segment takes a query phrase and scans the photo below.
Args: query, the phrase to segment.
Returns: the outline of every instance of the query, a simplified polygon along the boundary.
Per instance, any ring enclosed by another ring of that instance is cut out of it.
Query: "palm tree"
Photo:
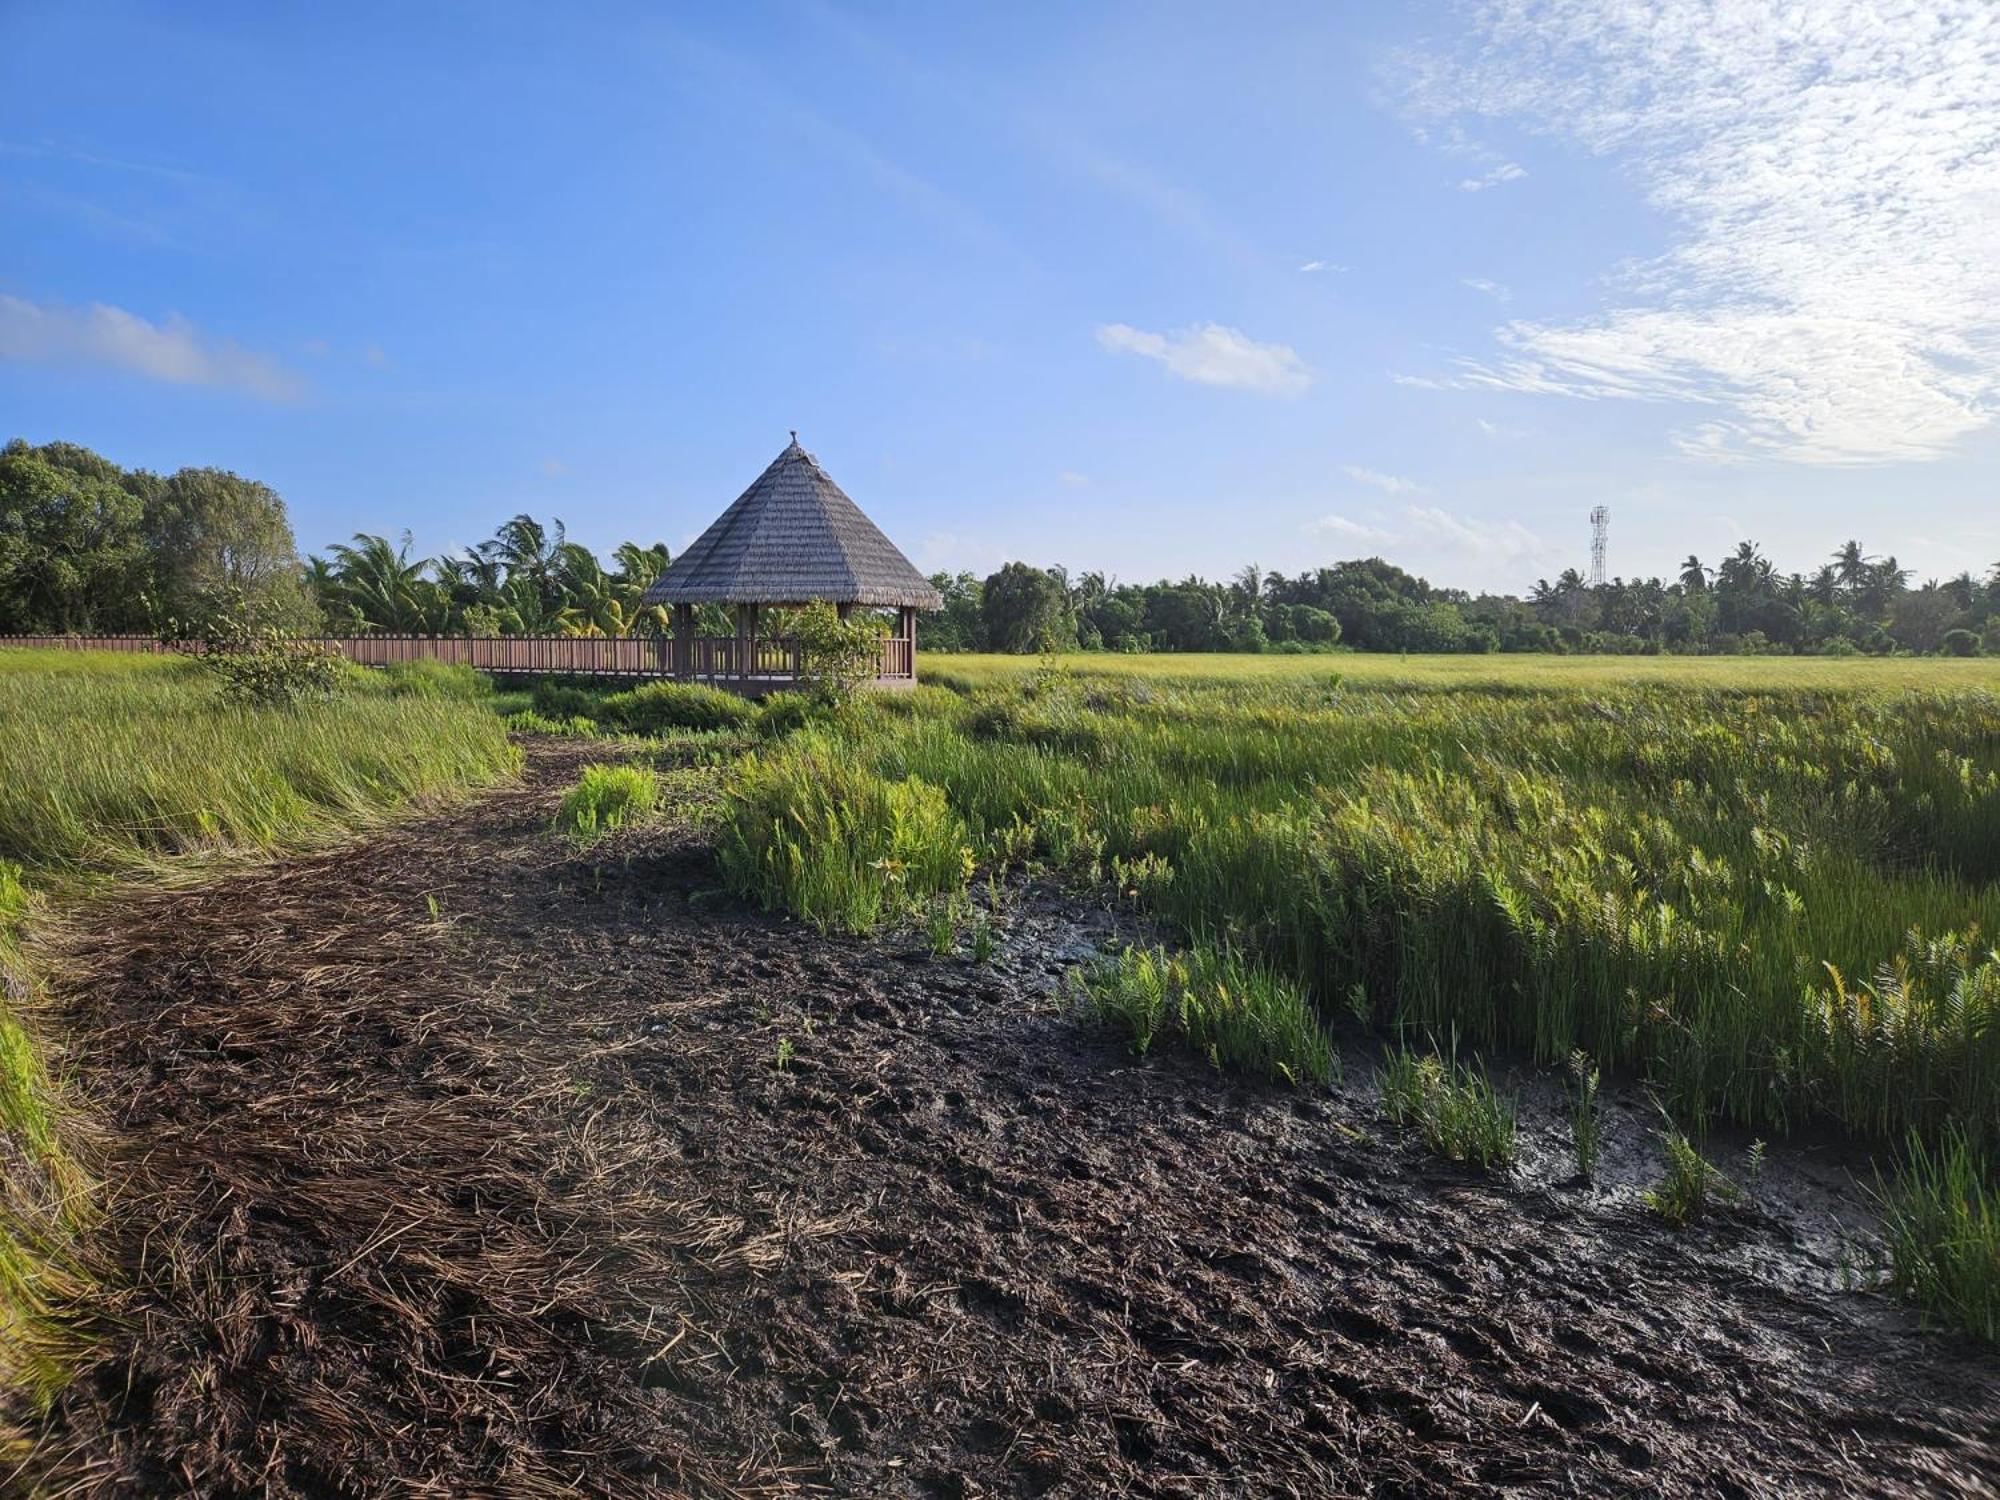
[[[1708,573],[1698,556],[1691,554],[1684,560],[1679,573],[1679,581],[1684,589],[1689,592],[1702,592],[1708,587],[1709,579]]]
[[[432,565],[427,559],[410,560],[411,535],[406,532],[398,549],[381,536],[357,533],[350,544],[337,544],[330,548],[334,561],[322,570],[335,584],[339,597],[367,629],[400,633],[440,632],[448,622],[449,602],[442,588],[424,576]]]
[[[1840,583],[1849,593],[1857,592],[1867,580],[1869,570],[1873,560],[1865,555],[1858,540],[1850,539],[1842,544],[1833,555],[1833,565]]]

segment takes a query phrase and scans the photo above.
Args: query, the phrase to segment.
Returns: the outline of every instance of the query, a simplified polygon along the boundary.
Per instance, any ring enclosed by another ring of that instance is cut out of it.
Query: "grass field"
[[[955,658],[929,667],[930,688],[876,699],[745,760],[731,794],[724,867],[737,888],[831,927],[857,930],[959,901],[971,875],[1029,861],[1112,887],[1178,931],[1201,967],[1252,965],[1239,995],[1306,995],[1321,1021],[1418,1034],[1432,1047],[1513,1048],[1552,1066],[1583,1052],[1597,1067],[1643,1078],[1686,1132],[1722,1119],[1776,1134],[1823,1122],[1890,1145],[1915,1136],[1991,1155],[2000,1125],[2000,662],[1348,658]],[[1938,1199],[1933,1250],[1955,1263],[1931,1283],[2000,1283],[2000,1226],[1989,1198]],[[1232,1053],[1265,1071],[1310,1078],[1321,1043],[1298,1029],[1295,1004],[1231,1002]],[[1139,1039],[1156,1029],[1160,1009],[1116,1000]]]
[[[0,1115],[11,1151],[0,1204],[0,1387],[40,1398],[62,1380],[75,1337],[61,1311],[87,1283],[86,1256],[76,1248],[93,1212],[85,1125],[71,1118],[36,1037],[39,978],[23,951],[30,927],[109,879],[190,874],[189,855],[242,856],[308,846],[368,828],[410,802],[443,796],[510,774],[519,758],[470,674],[442,683],[427,674],[357,676],[332,700],[289,710],[226,706],[197,664],[184,659],[54,651],[0,650],[0,969],[8,1002],[0,1015]]]
[[[2000,688],[2000,656],[1969,659],[1759,656],[1700,657],[1696,656],[1400,655],[1350,652],[1301,655],[1075,653],[1051,658],[1004,655],[953,654],[923,657],[919,670],[925,682],[965,687],[997,686],[1031,677],[1050,663],[1081,676],[1168,684],[1273,685],[1323,681],[1335,675],[1357,686],[1599,689],[1653,684],[1761,691],[1785,688],[1863,690]]]

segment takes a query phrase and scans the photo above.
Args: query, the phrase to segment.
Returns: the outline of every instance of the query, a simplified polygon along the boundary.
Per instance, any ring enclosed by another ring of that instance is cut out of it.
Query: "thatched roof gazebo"
[[[943,601],[924,577],[800,445],[794,432],[790,444],[744,493],[657,579],[644,596],[645,603],[674,607],[673,670],[674,676],[759,695],[798,680],[798,652],[788,640],[757,638],[760,608],[830,602],[846,617],[855,608],[895,608],[898,627],[884,643],[877,683],[905,687],[915,682],[915,618],[918,611],[940,609]],[[737,631],[733,637],[698,637],[693,627],[696,605],[733,606]]]

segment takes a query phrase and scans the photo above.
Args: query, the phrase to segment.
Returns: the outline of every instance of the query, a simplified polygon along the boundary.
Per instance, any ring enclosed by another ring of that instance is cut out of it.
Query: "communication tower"
[[[1606,557],[1608,534],[1609,508],[1600,504],[1590,512],[1592,532],[1590,583],[1592,587],[1601,587],[1606,581]]]

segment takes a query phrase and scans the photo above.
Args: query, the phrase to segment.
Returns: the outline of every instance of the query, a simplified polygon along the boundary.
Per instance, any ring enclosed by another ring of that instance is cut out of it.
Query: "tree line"
[[[985,578],[966,572],[933,576],[945,607],[920,627],[926,650],[1302,651],[1335,650],[1436,652],[2000,654],[2000,568],[1916,584],[1908,570],[1847,540],[1810,574],[1784,573],[1750,541],[1711,567],[1691,555],[1673,579],[1618,579],[1594,587],[1572,569],[1518,597],[1441,588],[1380,558],[1355,559],[1291,575],[1246,566],[1229,579],[1123,584],[1102,574],[1010,562]],[[667,631],[667,612],[640,599],[671,560],[665,544],[622,543],[607,562],[551,524],[516,515],[486,541],[443,557],[411,557],[410,544],[365,534],[301,559],[282,500],[270,487],[218,469],[184,469],[170,476],[125,469],[75,444],[13,441],[0,451],[0,633],[175,633],[195,628],[216,598],[227,593],[260,623],[307,633],[623,636]],[[720,611],[706,610],[698,629],[729,634]]]
[[[1525,597],[1441,588],[1380,558],[1357,559],[1292,575],[1245,567],[1224,583],[1197,578],[1122,585],[1102,575],[1010,563],[983,580],[969,573],[935,576],[946,609],[925,626],[926,646],[943,650],[1313,651],[1342,646],[1363,651],[1761,654],[2000,654],[2000,568],[1917,584],[1894,557],[1874,557],[1850,539],[1811,573],[1782,573],[1754,542],[1744,542],[1712,568],[1690,555],[1674,579],[1616,579],[1593,587],[1574,569],[1536,583]]]

